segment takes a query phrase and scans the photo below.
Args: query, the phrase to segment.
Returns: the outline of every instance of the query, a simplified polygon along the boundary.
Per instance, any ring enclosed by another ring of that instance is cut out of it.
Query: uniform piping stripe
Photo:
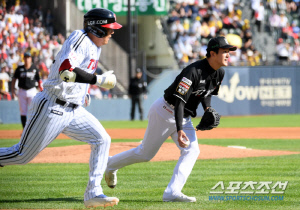
[[[74,45],[73,49],[74,48],[75,48],[77,44],[80,40],[85,34],[86,33],[83,33]]]
[[[83,40],[86,36],[88,34],[84,33],[83,33],[75,44],[73,48],[75,48],[75,52]]]
[[[26,142],[29,132],[30,134],[30,129],[31,131],[33,125],[37,119],[40,114],[42,109],[47,101],[45,98],[41,101],[41,103],[38,108],[38,110],[29,125],[25,132],[25,134],[23,140],[20,145],[19,151],[16,151],[10,154],[4,155],[5,156],[0,156],[0,159],[3,160],[15,157],[20,153],[22,152],[23,147]],[[5,158],[2,157],[7,157]]]

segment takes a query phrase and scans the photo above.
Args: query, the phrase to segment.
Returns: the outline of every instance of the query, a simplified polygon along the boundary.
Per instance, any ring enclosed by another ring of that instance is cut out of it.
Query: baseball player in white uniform
[[[106,169],[111,139],[99,121],[82,106],[89,101],[87,94],[89,84],[96,84],[97,86],[109,89],[114,87],[116,83],[116,78],[112,71],[99,75],[94,75],[101,52],[101,46],[107,44],[115,29],[123,27],[116,22],[116,16],[112,11],[100,8],[95,8],[87,12],[84,16],[84,30],[75,30],[64,43],[61,50],[57,55],[51,67],[49,76],[44,85],[44,90],[36,95],[32,101],[28,112],[26,125],[19,143],[9,148],[0,148],[0,166],[20,164],[25,164],[31,161],[35,157],[61,133],[66,135],[73,139],[85,142],[91,145],[90,168],[88,184],[84,196],[84,203],[86,207],[109,206],[113,206],[119,202],[118,198],[105,196],[100,184]]]

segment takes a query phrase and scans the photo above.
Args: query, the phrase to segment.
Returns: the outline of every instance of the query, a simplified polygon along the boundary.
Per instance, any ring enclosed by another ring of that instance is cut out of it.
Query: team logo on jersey
[[[182,95],[185,95],[188,91],[192,83],[193,82],[185,77],[183,77],[176,90],[176,91]]]
[[[55,110],[54,111],[52,108],[51,113],[61,116],[63,115],[63,112],[62,112]]]
[[[168,108],[164,105],[163,108],[164,109],[170,113],[173,114],[173,111]]]

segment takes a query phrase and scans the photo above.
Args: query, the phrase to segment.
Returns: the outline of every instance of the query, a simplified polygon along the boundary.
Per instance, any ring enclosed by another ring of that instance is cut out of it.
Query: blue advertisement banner
[[[280,67],[276,68],[272,67],[228,67],[226,70],[225,76],[220,89],[218,97],[213,97],[212,104],[218,111],[224,115],[249,115],[258,114],[299,113],[299,80],[298,82],[300,74],[300,69],[295,69],[298,67],[290,68],[284,68]]]

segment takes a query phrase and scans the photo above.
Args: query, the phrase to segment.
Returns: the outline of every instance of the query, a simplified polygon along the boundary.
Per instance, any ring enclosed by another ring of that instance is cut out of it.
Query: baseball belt
[[[60,105],[63,106],[64,106],[68,103],[64,101],[57,98],[55,102]],[[70,103],[66,106],[69,107],[70,107],[74,109],[78,107],[78,105],[76,104]]]

